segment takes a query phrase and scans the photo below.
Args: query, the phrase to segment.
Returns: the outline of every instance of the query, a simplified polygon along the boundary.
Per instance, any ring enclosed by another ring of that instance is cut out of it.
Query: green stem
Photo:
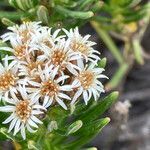
[[[142,54],[142,46],[140,45],[140,41],[139,40],[135,38],[136,39],[133,39],[132,43],[133,45],[134,55],[137,62],[142,65],[144,64],[144,62]]]
[[[106,90],[109,91],[111,89],[113,89],[117,87],[121,81],[123,77],[124,77],[127,72],[129,68],[129,65],[127,64],[123,64],[123,66],[122,64],[114,75],[110,82],[106,85]]]
[[[103,30],[100,26],[98,22],[92,21],[91,20],[91,24],[96,31],[98,33],[100,37],[104,42],[113,55],[116,59],[120,65],[124,63],[124,59],[121,53],[120,52],[120,51],[115,44],[107,32]]]

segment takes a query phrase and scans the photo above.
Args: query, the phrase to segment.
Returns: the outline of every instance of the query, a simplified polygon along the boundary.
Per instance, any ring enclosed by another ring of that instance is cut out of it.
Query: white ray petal
[[[70,77],[66,75],[60,77],[55,81],[58,83]]]
[[[28,121],[29,125],[33,127],[38,128],[37,124],[30,119],[28,119]]]
[[[58,96],[65,99],[70,100],[72,99],[67,95],[63,93],[59,93]]]
[[[31,133],[34,133],[38,130],[34,130],[27,124],[26,126],[28,131]]]
[[[57,97],[56,100],[66,111],[67,109],[67,107],[63,101]]]
[[[71,105],[73,105],[80,96],[82,94],[83,90],[83,88],[79,88],[79,89],[75,94],[72,100]]]
[[[24,140],[26,139],[26,136],[24,124],[22,122],[21,129],[21,134]]]
[[[63,91],[71,91],[72,89],[71,85],[62,85],[64,86],[60,86],[59,89]]]
[[[36,115],[43,114],[44,112],[36,110],[32,110],[31,114]]]
[[[83,92],[83,97],[85,102],[87,102],[89,101],[90,97],[88,95],[87,91],[85,89]],[[87,104],[88,103],[86,103],[86,104]]]
[[[45,107],[45,106],[48,102],[50,98],[48,97],[50,96],[46,96],[45,95],[44,100],[43,106]]]
[[[15,126],[14,133],[13,135],[15,136],[19,131],[20,129],[20,125],[21,123],[19,119],[18,119]]]
[[[32,115],[31,118],[34,122],[41,124],[43,124],[43,122],[41,121],[36,117]]]
[[[14,113],[13,113],[3,122],[1,123],[6,124],[13,120],[15,117]]]
[[[0,111],[5,112],[11,112],[15,111],[15,106],[2,106],[1,108],[0,106]]]
[[[8,133],[13,129],[16,124],[16,122],[18,119],[19,118],[14,118],[11,122],[9,128]]]
[[[46,108],[41,105],[33,105],[32,109],[33,108],[46,110]]]

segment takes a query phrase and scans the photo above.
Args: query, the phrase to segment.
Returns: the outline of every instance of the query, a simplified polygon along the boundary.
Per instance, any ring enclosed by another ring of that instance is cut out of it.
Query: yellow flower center
[[[25,57],[26,53],[26,46],[24,45],[20,45],[14,48],[15,50],[14,54],[17,58],[21,59]]]
[[[53,65],[58,66],[59,65],[63,67],[62,65],[64,64],[62,64],[65,59],[67,58],[66,53],[64,53],[64,52],[59,50],[55,50],[52,55],[51,57],[51,61]]]
[[[55,96],[55,95],[58,91],[58,85],[51,80],[50,80],[46,82],[43,82],[42,85],[43,85],[41,89],[41,94],[43,95],[47,95],[51,97]]]
[[[27,67],[28,67],[29,71],[31,71],[35,69],[37,70],[39,65],[42,65],[42,62],[36,61],[37,62],[33,62],[29,63]]]
[[[14,75],[10,72],[7,72],[3,74],[0,76],[0,89],[6,91],[4,90],[8,90],[11,85],[12,87],[15,83],[15,79]]]
[[[94,76],[94,74],[92,72],[88,71],[83,71],[81,74],[80,72],[79,79],[83,88],[86,90],[93,84]]]
[[[85,55],[88,55],[88,47],[84,44],[74,41],[75,42],[72,42],[70,46],[72,50],[76,52],[77,51]]]
[[[31,35],[30,34],[29,30],[27,29],[26,29],[21,32],[20,33],[21,38],[22,36],[22,40],[25,44],[28,40],[30,40]]]
[[[31,114],[31,106],[29,106],[29,101],[28,100],[24,100],[24,101],[19,102],[16,107],[16,113],[21,120],[21,121],[25,123],[30,116]]]

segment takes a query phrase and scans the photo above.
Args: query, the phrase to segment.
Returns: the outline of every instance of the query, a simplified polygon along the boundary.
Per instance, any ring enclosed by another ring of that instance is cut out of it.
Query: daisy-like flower
[[[26,128],[29,132],[33,133],[37,131],[32,128],[38,128],[37,124],[42,124],[42,122],[38,119],[37,115],[39,115],[43,113],[43,110],[46,110],[43,106],[39,105],[36,103],[36,99],[31,99],[31,98],[27,93],[25,87],[23,87],[19,86],[19,92],[20,96],[16,95],[17,94],[12,93],[12,98],[6,100],[9,104],[5,106],[1,106],[0,109],[0,111],[5,112],[9,112],[12,114],[2,123],[5,124],[10,123],[9,129],[8,132],[10,132],[14,129],[13,135],[15,136],[20,130],[23,139],[26,139],[26,135],[25,130]]]
[[[75,30],[71,29],[70,30],[70,31],[65,30],[67,29],[63,29],[63,30],[66,34],[68,38],[69,42],[70,40],[69,46],[71,50],[75,52],[79,52],[84,58],[87,62],[88,61],[92,62],[96,64],[97,61],[101,59],[98,56],[99,52],[95,50],[92,46],[93,46],[97,43],[90,41],[89,40],[90,35],[88,35],[84,36],[84,37],[80,35],[78,28],[73,29]]]
[[[57,29],[53,34],[52,32],[52,28],[46,27],[41,27],[43,28],[39,28],[35,33],[36,34],[33,34],[32,38],[32,42],[33,46],[37,47],[35,46],[40,45],[44,45],[50,48],[52,48],[54,46],[56,45],[54,44],[62,38],[66,36],[63,35],[59,36],[58,35],[61,30],[62,29]]]
[[[68,31],[64,29],[65,34],[59,34],[61,30],[59,29],[53,32],[52,28],[40,26],[40,22],[25,22],[19,26],[17,25],[7,28],[11,31],[1,36],[3,42],[9,42],[11,47],[0,47],[0,50],[8,51],[11,52],[11,56],[6,56],[0,66],[0,99],[2,98],[5,106],[0,106],[0,111],[12,113],[3,123],[5,124],[10,123],[8,131],[9,132],[13,131],[14,137],[17,133],[21,132],[23,139],[26,139],[26,129],[31,133],[37,131],[34,129],[38,128],[38,124],[42,124],[39,118],[44,115],[42,113],[46,114],[46,110],[54,107],[59,104],[63,109],[67,110],[67,106],[71,103],[71,106],[83,96],[86,105],[92,96],[96,101],[102,92],[105,92],[104,88],[100,80],[102,78],[108,78],[102,73],[105,69],[96,67],[97,63],[100,59],[99,54],[93,47],[95,43],[89,40],[90,35],[80,36],[78,28],[72,29]]]
[[[23,60],[24,60],[28,57],[30,57],[29,52],[29,43],[27,42],[28,43],[24,43],[20,40],[22,39],[17,38],[19,39],[13,39],[10,41],[14,44],[12,44],[12,48],[10,47],[1,47],[0,50],[3,50],[11,52],[13,55],[14,56],[9,56],[10,59]]]
[[[104,88],[102,84],[102,83],[98,80],[102,78],[106,78],[108,77],[102,74],[101,73],[105,70],[102,68],[95,68],[95,65],[93,64],[91,64],[88,68],[83,65],[81,66],[81,70],[78,75],[75,79],[72,84],[75,89],[75,91],[76,91],[71,103],[72,104],[74,104],[77,99],[82,95],[83,95],[83,98],[86,105],[91,98],[93,94],[95,100],[97,100],[101,93],[106,91],[104,89]]]
[[[30,58],[25,61],[20,61],[19,70],[18,76],[19,75],[20,76],[24,76],[32,78],[32,77],[35,78],[37,77],[35,76],[39,76],[38,68],[39,66],[44,67],[45,63],[41,61],[32,60],[32,58]]]
[[[40,82],[30,81],[32,80],[28,81],[34,88],[28,88],[29,92],[33,92],[32,97],[38,99],[43,99],[43,106],[47,108],[48,107],[53,103],[57,103],[63,107],[63,108],[67,110],[67,107],[63,101],[64,99],[67,100],[71,100],[71,98],[64,92],[69,91],[73,90],[72,89],[72,85],[61,85],[62,82],[70,76],[68,76],[64,75],[59,77],[57,73],[58,73],[58,67],[54,68],[54,66],[52,65],[48,67],[48,65],[46,65],[44,70],[42,70],[39,66],[39,72],[41,81]]]
[[[16,85],[24,83],[23,80],[19,79],[18,74],[18,65],[16,61],[12,61],[9,65],[8,58],[8,56],[5,56],[4,60],[3,58],[3,64],[0,63],[0,100],[4,95],[4,100],[8,98],[9,93],[15,92],[16,90]]]
[[[32,40],[32,34],[33,34],[41,27],[40,24],[42,22],[23,22],[23,24],[19,25],[21,26],[15,25],[11,27],[8,27],[8,30],[10,30],[10,32],[8,32],[1,36],[1,38],[2,38],[4,42],[9,41],[10,41],[13,46],[13,41],[16,40],[20,39],[23,42],[21,43],[26,43],[31,40]]]
[[[49,63],[55,66],[53,67],[59,67],[59,72],[60,70],[62,74],[63,73],[65,69],[66,69],[73,74],[77,74],[77,71],[75,70],[79,70],[79,67],[78,67],[76,62],[77,60],[82,58],[80,54],[76,52],[72,52],[72,50],[70,50],[68,46],[69,42],[67,41],[64,40],[66,39],[61,39],[54,47],[50,48],[42,46],[40,49],[43,50],[44,54],[39,56],[38,59],[38,60],[43,61],[48,60],[46,61],[51,62]]]
[[[22,22],[24,23],[19,26],[17,25],[10,27],[7,28],[12,31],[7,33],[6,33],[0,37],[3,39],[3,42],[10,41],[12,48],[10,47],[1,47],[0,50],[3,50],[8,51],[13,53],[15,59],[22,60],[26,59],[26,57],[30,57],[29,52],[30,47],[29,44],[33,42],[30,41],[33,41],[33,35],[36,34],[36,33],[39,28],[42,28],[40,24],[40,22]]]

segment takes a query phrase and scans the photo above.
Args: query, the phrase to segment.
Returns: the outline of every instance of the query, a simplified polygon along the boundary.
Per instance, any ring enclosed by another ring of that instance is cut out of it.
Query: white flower
[[[5,41],[10,41],[10,42],[13,46],[13,41],[15,40],[19,40],[17,39],[21,40],[24,44],[25,43],[33,39],[31,38],[32,34],[36,34],[34,33],[42,26],[38,25],[41,23],[40,22],[23,22],[23,24],[19,25],[21,26],[15,25],[11,27],[8,27],[8,29],[12,31],[8,32],[1,36],[1,37],[5,43]]]
[[[102,84],[98,79],[103,78],[108,78],[105,75],[101,74],[104,70],[103,68],[99,68],[93,67],[96,65],[92,64],[88,67],[88,68],[83,65],[81,65],[81,69],[82,69],[79,73],[77,77],[75,79],[72,84],[75,89],[75,91],[76,91],[71,103],[72,104],[74,104],[77,99],[82,95],[83,95],[83,98],[85,102],[86,105],[90,99],[91,99],[91,98],[93,94],[95,101],[99,97],[102,92],[105,92],[104,88]]]
[[[4,106],[0,106],[0,111],[11,113],[11,115],[2,123],[5,124],[10,123],[8,131],[9,132],[13,131],[14,136],[20,132],[23,138],[26,139],[26,130],[32,133],[36,132],[38,125],[43,123],[40,120],[41,114],[46,114],[46,108],[52,108],[59,105],[66,110],[69,104],[73,105],[82,96],[86,105],[92,96],[96,100],[104,90],[103,84],[98,80],[102,78],[108,78],[102,73],[105,69],[96,67],[97,63],[100,59],[99,54],[93,47],[95,43],[89,40],[90,35],[80,36],[78,28],[72,29],[68,31],[64,29],[65,34],[60,34],[60,29],[53,32],[52,28],[40,26],[40,22],[25,22],[19,26],[17,25],[8,28],[10,31],[1,36],[3,42],[9,42],[11,47],[0,47],[0,50],[11,52],[11,56],[6,56],[3,60],[3,64],[0,63],[0,100],[2,97]]]
[[[79,70],[79,67],[78,67],[76,62],[77,60],[82,58],[81,55],[80,55],[76,52],[72,52],[69,48],[68,46],[69,42],[67,41],[64,40],[66,39],[62,39],[58,41],[58,43],[51,48],[50,48],[46,46],[43,46],[39,49],[43,50],[44,54],[39,56],[38,59],[38,60],[43,61],[48,60],[46,61],[50,62],[50,64],[54,65],[54,67],[60,66],[59,67],[59,71],[64,72],[65,68],[66,69],[73,74],[77,74],[77,71],[75,70]]]
[[[24,23],[19,26],[17,25],[10,27],[7,28],[12,31],[10,32],[8,32],[1,36],[1,37],[3,40],[3,42],[10,41],[11,45],[11,47],[1,47],[0,50],[3,50],[11,52],[15,55],[10,58],[14,57],[16,59],[23,60],[30,57],[29,52],[30,47],[30,43],[32,43],[33,39],[33,37],[40,28],[42,28],[42,26],[38,24],[40,24],[40,22],[22,22]]]
[[[12,48],[10,47],[0,47],[0,50],[3,50],[11,52],[13,55],[14,56],[9,56],[10,59],[23,60],[28,59],[26,58],[30,57],[29,52],[29,42],[25,43],[22,42],[21,39],[17,39],[16,41],[16,39],[12,39],[11,43],[12,41]]]
[[[60,85],[63,81],[69,77],[70,76],[62,75],[64,76],[60,76],[56,73],[58,73],[58,67],[54,68],[54,66],[52,65],[50,66],[46,65],[44,70],[42,70],[39,66],[39,73],[41,81],[27,81],[35,88],[28,88],[29,93],[30,92],[33,92],[33,98],[39,99],[39,98],[43,99],[43,106],[47,108],[48,107],[53,103],[57,103],[56,102],[60,105],[65,109],[67,109],[67,107],[63,101],[64,99],[67,100],[71,100],[71,98],[64,92],[73,90],[71,85]]]
[[[21,97],[19,99],[14,93],[11,95],[12,97],[11,99],[7,99],[7,103],[9,103],[9,105],[3,106],[0,107],[0,111],[5,112],[11,112],[11,115],[2,123],[5,124],[10,123],[9,129],[8,132],[11,132],[14,128],[14,132],[13,134],[14,136],[20,131],[23,138],[24,139],[26,139],[26,135],[25,131],[26,127],[28,131],[32,133],[36,132],[36,130],[31,129],[34,128],[38,128],[37,124],[42,124],[42,122],[38,119],[37,115],[39,115],[43,113],[44,112],[40,110],[46,110],[43,106],[36,104],[36,100],[31,98],[27,93],[25,87],[23,87],[19,86],[19,92]]]
[[[34,33],[32,37],[31,48],[32,46],[35,47],[38,45],[44,45],[50,48],[51,48],[56,45],[55,44],[55,43],[60,40],[60,39],[64,37],[64,35],[58,36],[58,35],[61,30],[59,29],[57,29],[53,34],[52,32],[52,28],[46,27],[42,27],[38,29],[35,33],[35,35]]]
[[[25,61],[20,61],[19,70],[19,74],[18,72],[19,76],[25,76],[30,78],[34,77],[33,78],[37,76],[39,76],[38,67],[40,66],[44,66],[45,64],[45,63],[41,61],[37,61],[30,59],[28,61],[28,59]]]
[[[8,57],[7,54],[3,60],[3,64],[0,63],[0,100],[4,95],[4,100],[8,98],[9,93],[17,91],[16,90],[16,86],[17,84],[21,84],[23,83],[25,84],[23,80],[19,79],[18,74],[18,65],[16,61],[12,61],[9,65],[8,58]]]
[[[84,37],[80,35],[78,28],[73,29],[75,30],[71,29],[70,30],[70,31],[65,30],[67,29],[63,29],[63,30],[66,34],[68,38],[68,39],[70,42],[69,46],[71,50],[75,51],[73,52],[78,52],[83,56],[86,61],[90,61],[96,64],[98,60],[100,60],[99,56],[96,55],[100,53],[96,50],[94,50],[92,46],[93,46],[97,43],[88,40],[90,36],[91,35],[88,35],[84,36]]]

